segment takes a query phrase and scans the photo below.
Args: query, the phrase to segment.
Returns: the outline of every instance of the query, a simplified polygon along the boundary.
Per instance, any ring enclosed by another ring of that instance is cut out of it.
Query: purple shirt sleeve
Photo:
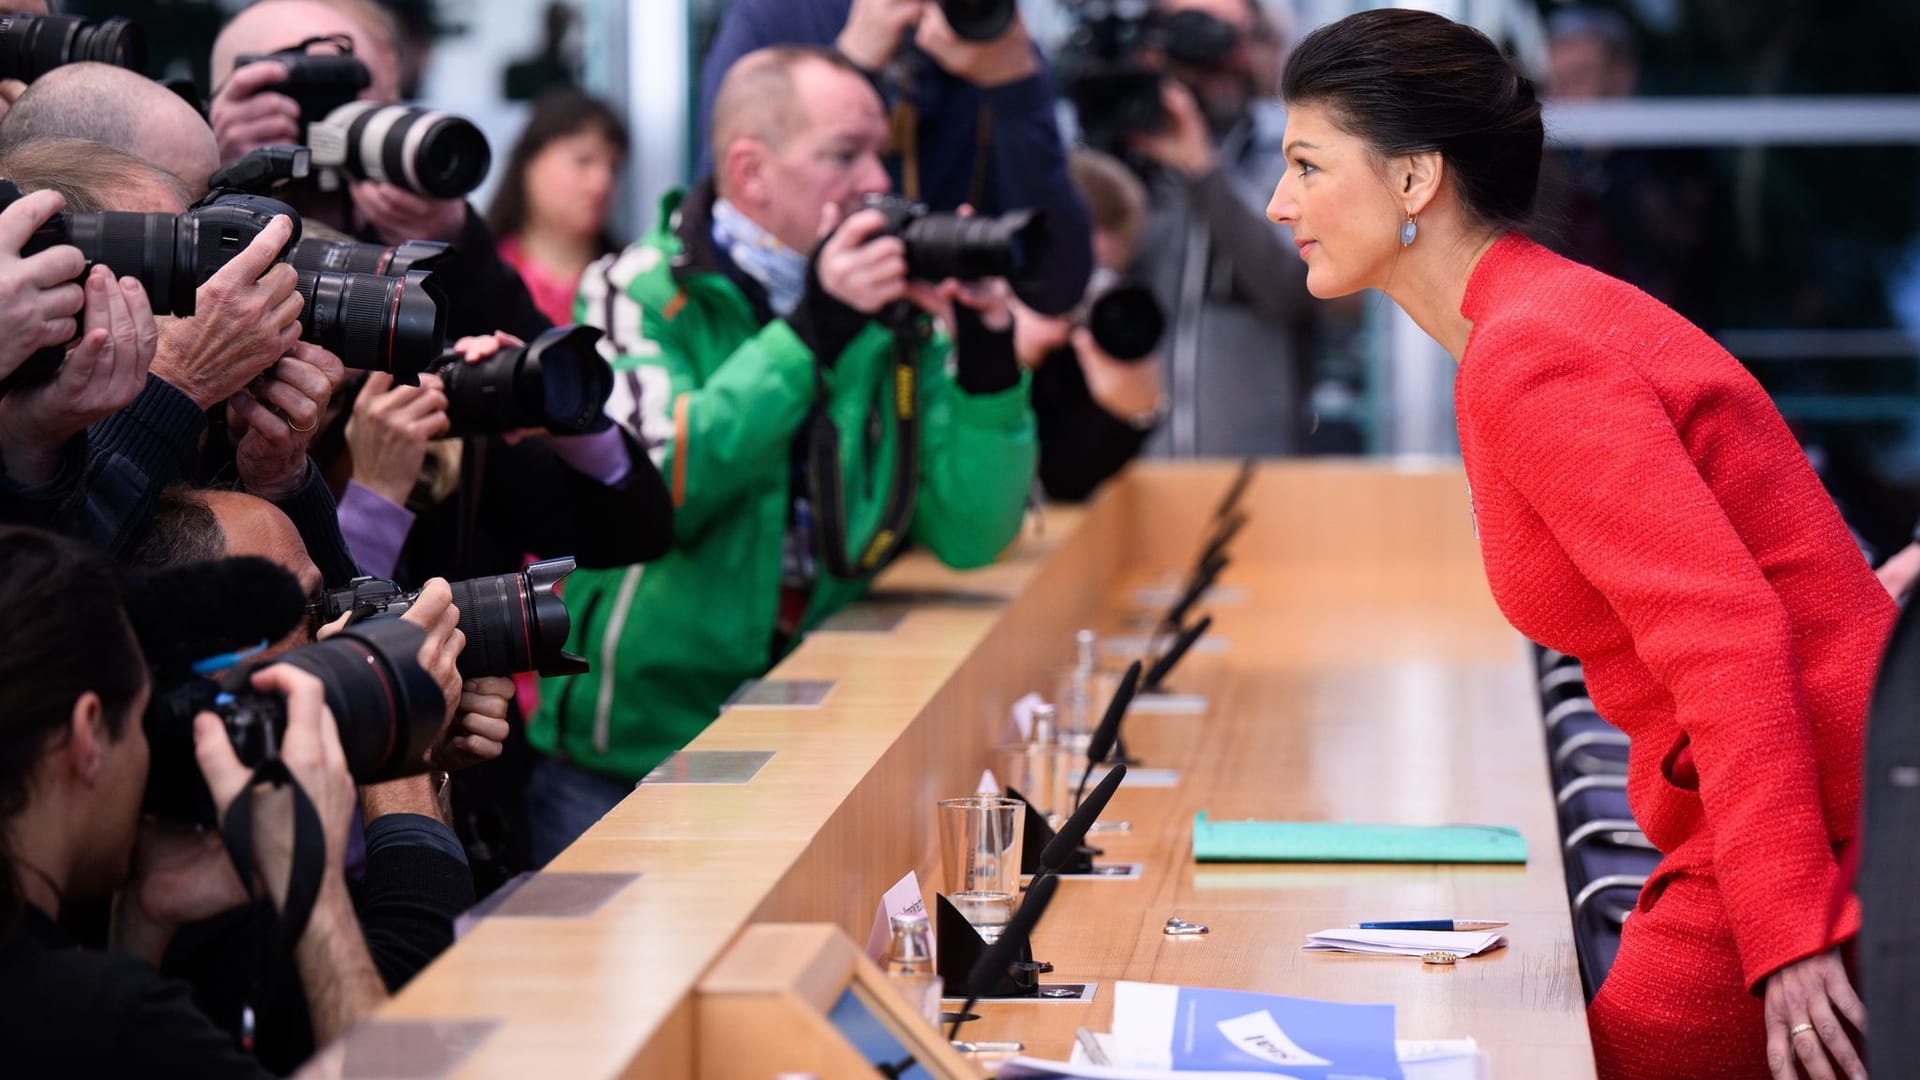
[[[626,442],[617,426],[602,432],[586,435],[550,436],[549,441],[557,456],[575,470],[610,487],[620,485],[632,467]]]
[[[350,481],[338,507],[339,524],[352,555],[365,574],[391,579],[415,516],[404,507],[396,505],[357,481]]]

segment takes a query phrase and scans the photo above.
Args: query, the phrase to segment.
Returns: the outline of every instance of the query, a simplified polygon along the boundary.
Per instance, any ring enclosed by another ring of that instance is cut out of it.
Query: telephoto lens
[[[0,77],[30,82],[64,64],[83,61],[104,63],[144,73],[147,58],[144,37],[139,27],[126,18],[116,17],[98,21],[68,16],[15,13],[0,15]]]
[[[997,216],[971,216],[932,212],[924,205],[892,195],[869,195],[864,207],[878,209],[888,217],[889,230],[905,242],[910,277],[935,282],[950,278],[967,281],[1004,276],[1018,290],[1032,283],[1050,242],[1044,216],[1035,210],[1018,210]]]
[[[451,583],[453,601],[460,611],[459,626],[467,640],[457,665],[464,679],[535,672],[547,677],[588,672],[586,660],[564,651],[571,627],[569,613],[554,586],[576,567],[572,556],[536,562],[520,572]],[[316,618],[322,625],[350,612],[366,615],[403,613],[418,599],[418,591],[406,591],[393,581],[365,576],[324,594],[316,608]]]
[[[300,315],[302,339],[335,353],[346,367],[392,373],[402,383],[417,384],[418,376],[440,357],[445,343],[445,298],[427,270],[409,270],[403,277],[301,270],[296,287],[304,303]]]
[[[582,434],[605,430],[610,424],[604,409],[614,381],[611,367],[596,347],[602,331],[588,325],[552,328],[524,346],[506,348],[479,362],[467,363],[456,353],[445,353],[435,370],[445,384],[450,435],[502,433],[527,428],[543,428],[556,434]]]
[[[1076,324],[1086,327],[1101,350],[1116,360],[1132,362],[1146,358],[1158,347],[1166,326],[1164,310],[1150,289],[1115,272],[1102,268],[1095,271],[1085,298],[1074,314]]]
[[[320,679],[351,775],[362,785],[427,771],[427,754],[445,724],[447,703],[434,677],[419,665],[417,654],[426,636],[420,628],[397,618],[377,618],[355,623],[325,640],[287,653],[267,663],[288,663]],[[164,820],[214,826],[214,806],[195,762],[192,720],[202,710],[219,714],[240,761],[251,768],[277,754],[287,724],[284,700],[276,694],[254,691],[246,682],[250,667],[219,683],[197,677],[154,695],[143,721],[151,753],[144,809]]]
[[[356,178],[391,183],[421,195],[444,199],[463,196],[475,189],[485,177],[490,164],[490,149],[484,134],[471,122],[452,114],[406,105],[387,105],[356,101],[337,108],[308,127],[308,142],[316,165],[337,168]]]
[[[298,270],[372,274],[403,279],[409,271],[438,269],[449,254],[449,246],[444,243],[420,240],[407,240],[392,246],[348,240],[334,241],[308,237],[295,245],[288,259]]]
[[[999,38],[1010,26],[1017,12],[1016,0],[939,0],[942,14],[958,36],[969,41],[986,42]]]

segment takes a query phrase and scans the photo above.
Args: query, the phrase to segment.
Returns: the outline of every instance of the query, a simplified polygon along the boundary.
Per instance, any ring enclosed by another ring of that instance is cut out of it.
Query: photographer
[[[1047,314],[1067,313],[1079,300],[1091,270],[1085,246],[1089,228],[1087,211],[1068,179],[1046,64],[1017,12],[992,41],[968,40],[955,31],[938,3],[927,0],[736,0],[727,7],[701,69],[699,132],[711,132],[720,83],[741,57],[761,47],[786,44],[832,46],[867,75],[881,93],[895,131],[908,132],[906,144],[890,146],[901,193],[943,212],[968,204],[985,214],[1028,208],[1044,211],[1057,244],[1046,280],[1030,297],[1035,308]],[[721,166],[703,144],[699,173],[718,175]]]
[[[308,53],[348,51],[365,65],[371,81],[357,99],[391,105],[398,100],[397,29],[391,17],[375,4],[342,0],[261,0],[241,10],[223,28],[212,49],[212,77],[216,89],[209,112],[223,166],[261,146],[301,142],[301,124],[324,118],[302,115],[300,104],[277,89],[292,75],[284,61],[267,59],[237,67],[238,58],[303,47]],[[325,222],[358,239],[392,245],[411,239],[449,243],[458,255],[436,274],[450,301],[448,328],[453,337],[479,335],[502,329],[528,340],[549,328],[517,273],[499,258],[497,242],[479,213],[462,198],[430,198],[385,181],[353,180],[344,199],[311,188],[288,193],[302,214]]]
[[[613,263],[618,292],[604,298],[616,329],[637,305],[638,338],[615,338],[640,393],[629,399],[632,426],[656,444],[675,497],[675,549],[651,567],[580,573],[568,582],[568,601],[585,609],[573,643],[597,661],[593,672],[550,685],[528,732],[541,757],[530,790],[538,861],[553,856],[629,790],[636,780],[699,732],[741,680],[762,674],[813,626],[862,594],[891,543],[910,538],[953,567],[990,564],[1016,536],[1033,473],[1034,442],[1026,379],[1012,351],[1010,314],[994,280],[969,288],[909,279],[913,250],[893,231],[890,216],[864,202],[890,187],[880,157],[887,130],[880,99],[860,71],[835,52],[785,45],[752,53],[733,66],[715,97],[712,138],[716,175],[687,195],[668,195],[653,233]],[[904,299],[952,326],[954,345],[903,304]],[[912,388],[912,409],[898,409],[895,386]]]
[[[27,1075],[137,1075],[159,1068],[200,1077],[269,1075],[197,1009],[184,984],[160,977],[151,966],[167,945],[177,913],[249,892],[218,843],[196,835],[164,834],[140,821],[141,794],[147,783],[148,742],[140,720],[151,690],[145,661],[121,607],[115,566],[77,543],[32,529],[0,529],[0,736],[0,1041],[7,1045],[9,1065]],[[320,1042],[335,1038],[387,997],[360,935],[340,862],[351,816],[354,789],[317,678],[282,665],[255,673],[253,688],[284,694],[288,720],[279,756],[317,811],[328,853],[316,901],[295,946],[295,963],[311,1004],[311,1025]],[[201,774],[221,816],[240,798],[258,799],[218,717],[203,712],[194,722],[193,738]],[[108,895],[119,888],[110,953],[75,949],[57,925],[63,905]],[[252,855],[275,905],[284,904],[293,844],[264,801],[254,819]]]
[[[1249,46],[1257,30],[1255,0],[1159,0],[1161,17],[1181,16],[1186,27],[1207,27],[1207,37],[1232,43],[1205,64],[1168,62],[1160,93],[1165,124],[1157,131],[1130,131],[1118,147],[1100,147],[1132,158],[1148,185],[1151,213],[1135,269],[1168,308],[1169,420],[1150,444],[1155,453],[1181,455],[1296,454],[1302,443],[1302,404],[1311,372],[1310,331],[1314,313],[1305,284],[1306,268],[1293,249],[1288,231],[1265,220],[1265,207],[1273,181],[1285,168],[1278,127],[1254,109],[1255,93]]]
[[[343,369],[337,356],[301,340],[295,269],[276,258],[291,234],[291,222],[276,218],[197,289],[195,316],[158,318],[158,342],[144,386],[130,406],[103,419],[90,434],[85,484],[87,495],[76,533],[117,554],[137,544],[161,489],[184,480],[229,479],[279,505],[296,523],[329,582],[343,583],[357,572],[337,527],[333,500],[306,451]],[[0,162],[0,173],[26,190],[55,186],[75,199],[75,211],[115,210],[180,214],[176,185],[157,167],[104,145],[77,139],[42,137],[20,144]],[[227,436],[208,440],[209,462],[202,462],[201,440],[215,409],[213,428]]]
[[[1016,304],[1016,345],[1022,364],[1033,371],[1033,400],[1040,446],[1039,477],[1046,495],[1055,500],[1081,501],[1135,457],[1159,423],[1164,406],[1162,361],[1156,345],[1143,354],[1117,358],[1102,347],[1089,314],[1075,319],[1045,316]],[[1119,281],[1132,264],[1147,215],[1145,189],[1120,161],[1082,146],[1069,154],[1069,172],[1091,211],[1094,228],[1092,247],[1096,277]],[[1141,298],[1153,313],[1130,312],[1134,321],[1162,317],[1150,295]]]

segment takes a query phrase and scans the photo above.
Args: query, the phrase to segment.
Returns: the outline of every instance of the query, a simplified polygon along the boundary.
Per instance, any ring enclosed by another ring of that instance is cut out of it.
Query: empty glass
[[[946,897],[987,943],[996,940],[1011,917],[1018,896],[1025,806],[1018,800],[989,796],[971,796],[938,802]]]

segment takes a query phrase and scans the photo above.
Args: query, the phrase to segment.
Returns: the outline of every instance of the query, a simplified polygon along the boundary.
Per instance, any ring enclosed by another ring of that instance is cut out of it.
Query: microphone
[[[306,597],[296,577],[277,564],[261,557],[245,556],[183,564],[134,574],[126,587],[123,604],[149,665],[159,671],[180,674],[196,661],[282,639],[306,617]]]
[[[1157,689],[1191,647],[1211,626],[1214,618],[1208,614],[1182,632],[1144,677],[1143,685],[1149,692]]]
[[[1086,764],[1074,799],[1075,807],[1079,806],[1093,769],[1105,761],[1111,753],[1118,735],[1120,724],[1137,691],[1143,667],[1138,659],[1129,665],[1100,723],[1091,736],[1088,746]]]
[[[968,997],[953,1023],[948,1035],[949,1041],[956,1036],[960,1025],[982,997],[991,994],[999,980],[1006,976],[1052,897],[1058,882],[1057,877],[1034,880],[1020,907],[1013,915],[998,938],[983,951],[968,976]]]
[[[1250,456],[1243,460],[1233,480],[1224,494],[1214,513],[1214,519],[1223,518],[1235,508],[1250,484],[1257,465],[1257,458]]]
[[[1040,868],[1029,887],[1030,891],[1045,879],[1057,877],[1058,868],[1065,864],[1081,845],[1087,833],[1124,779],[1128,768],[1123,762],[1115,765],[1087,798],[1062,825],[1059,831],[1040,853]]]
[[[1214,583],[1229,561],[1225,555],[1219,555],[1203,566],[1185,592],[1168,611],[1161,625],[1168,628],[1179,628],[1183,623],[1186,615]]]
[[[1250,518],[1243,512],[1235,512],[1216,529],[1196,565],[1203,566],[1212,561],[1223,553],[1227,545],[1248,522]]]

